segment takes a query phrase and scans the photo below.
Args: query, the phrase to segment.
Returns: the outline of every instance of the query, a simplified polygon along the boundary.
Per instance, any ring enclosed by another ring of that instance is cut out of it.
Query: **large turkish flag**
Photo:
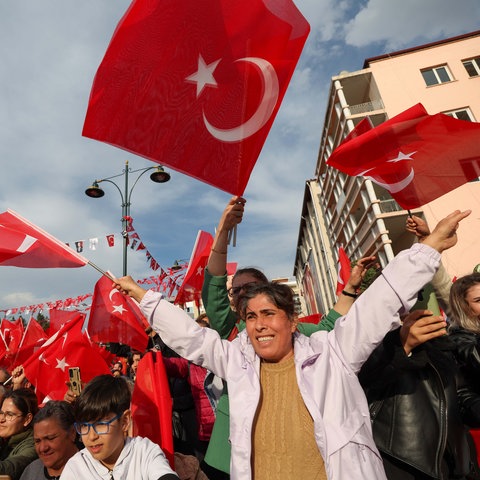
[[[290,0],[250,0],[246,2],[235,0],[134,0],[117,27],[94,80],[83,130],[83,135],[124,149],[165,165],[236,195],[242,194],[280,105],[309,32],[309,25]]]

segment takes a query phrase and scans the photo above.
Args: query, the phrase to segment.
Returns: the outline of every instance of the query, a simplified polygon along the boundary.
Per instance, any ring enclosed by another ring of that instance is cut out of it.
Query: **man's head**
[[[123,373],[123,366],[122,362],[118,361],[117,361],[112,365],[111,372],[112,370],[112,375],[117,376],[121,376]]]
[[[131,391],[124,377],[114,377],[110,375],[100,375],[91,380],[86,386],[76,401],[74,409],[75,415],[75,429],[81,435],[81,439],[86,447],[95,459],[99,461],[109,468],[113,468],[123,448],[126,434],[131,420],[130,404],[131,398]]]

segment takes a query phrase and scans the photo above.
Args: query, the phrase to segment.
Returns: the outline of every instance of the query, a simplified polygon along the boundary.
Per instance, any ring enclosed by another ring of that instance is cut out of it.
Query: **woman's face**
[[[480,284],[475,284],[468,289],[466,294],[465,299],[470,308],[471,312],[477,317],[480,318]]]
[[[1,409],[2,414],[0,414],[0,438],[9,438],[14,435],[23,431],[27,425],[31,422],[32,416],[30,413],[25,416],[15,405],[13,401],[9,398],[8,398],[3,401]]]
[[[33,429],[34,433],[34,441],[35,449],[40,459],[47,469],[50,475],[58,475],[62,470],[68,460],[76,453],[77,449],[75,442],[75,431],[73,426],[66,432],[56,418],[51,417],[40,421],[34,425]]]
[[[270,362],[280,362],[292,356],[293,350],[292,335],[296,328],[296,322],[292,320],[287,316],[286,312],[278,308],[266,294],[260,294],[248,301],[248,303],[245,314],[246,328],[248,335],[256,353],[264,360]]]

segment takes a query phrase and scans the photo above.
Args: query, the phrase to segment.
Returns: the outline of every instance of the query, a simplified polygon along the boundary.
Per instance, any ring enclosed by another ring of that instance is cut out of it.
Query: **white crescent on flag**
[[[378,185],[384,188],[393,194],[399,192],[403,190],[413,181],[415,174],[413,167],[405,177],[398,181],[394,183],[390,183],[382,182],[372,174],[375,170],[375,167],[364,171],[358,174],[357,176],[362,176],[374,182]],[[410,157],[417,152],[413,152],[406,154],[400,151],[396,158],[388,160],[386,163],[396,163],[401,161],[414,160]],[[372,173],[369,175],[365,175],[370,172]]]
[[[277,75],[274,68],[271,63],[264,59],[255,57],[246,57],[235,61],[238,62],[245,62],[253,64],[261,74],[263,86],[263,96],[255,113],[244,123],[234,128],[228,129],[222,129],[212,126],[203,112],[203,117],[206,128],[212,136],[221,141],[228,143],[239,142],[253,135],[261,129],[269,120],[273,112],[279,96],[279,83]]]

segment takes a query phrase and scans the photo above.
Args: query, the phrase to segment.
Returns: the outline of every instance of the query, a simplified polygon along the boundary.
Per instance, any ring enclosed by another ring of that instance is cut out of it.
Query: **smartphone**
[[[418,294],[417,301],[413,307],[412,307],[411,311],[419,309],[426,309],[432,311],[434,315],[441,315],[440,309],[435,293],[431,284],[427,284]]]
[[[69,370],[69,374],[70,388],[75,395],[79,395],[81,393],[82,387],[80,372],[80,368],[78,367],[70,367]]]

